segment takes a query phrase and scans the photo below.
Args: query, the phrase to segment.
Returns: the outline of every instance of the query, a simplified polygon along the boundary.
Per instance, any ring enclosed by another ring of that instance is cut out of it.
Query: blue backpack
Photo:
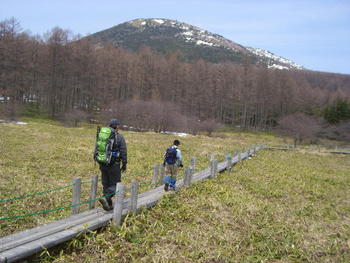
[[[175,147],[170,147],[168,148],[167,148],[164,161],[168,164],[171,165],[175,164],[176,160],[177,150]]]

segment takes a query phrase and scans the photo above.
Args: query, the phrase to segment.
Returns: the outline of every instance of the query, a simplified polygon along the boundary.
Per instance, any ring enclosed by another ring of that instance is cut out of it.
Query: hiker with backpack
[[[171,190],[175,190],[176,184],[176,178],[178,170],[178,167],[183,167],[181,151],[177,148],[180,144],[180,140],[174,140],[173,144],[171,147],[167,148],[165,153],[164,156],[163,166],[165,167],[164,190],[166,191]]]
[[[96,144],[94,154],[94,160],[99,163],[99,166],[101,173],[103,189],[103,193],[104,197],[100,198],[99,201],[102,205],[104,210],[109,211],[113,209],[113,205],[112,198],[115,194],[116,188],[116,184],[121,181],[121,172],[126,172],[127,160],[127,149],[125,140],[123,136],[118,133],[118,129],[119,121],[116,119],[112,119],[109,124],[109,127],[98,128],[96,138]]]

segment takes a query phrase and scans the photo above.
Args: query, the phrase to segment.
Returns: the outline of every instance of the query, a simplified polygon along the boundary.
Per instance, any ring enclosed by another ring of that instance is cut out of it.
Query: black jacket
[[[128,163],[127,162],[127,148],[125,140],[123,136],[117,132],[116,133],[116,143],[114,143],[113,147],[113,151],[119,152],[119,157],[115,160],[111,161],[121,162],[120,161],[124,164]]]

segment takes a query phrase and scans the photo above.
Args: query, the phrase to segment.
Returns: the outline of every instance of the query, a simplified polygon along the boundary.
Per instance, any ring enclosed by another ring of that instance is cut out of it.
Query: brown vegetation
[[[304,71],[271,70],[247,64],[239,65],[228,63],[214,64],[200,60],[194,63],[186,63],[179,60],[176,54],[167,57],[157,54],[148,48],[144,48],[137,53],[111,47],[98,47],[59,28],[54,28],[43,37],[33,36],[23,32],[15,18],[0,22],[0,104],[8,104],[7,109],[13,109],[10,114],[15,115],[15,108],[28,103],[36,103],[45,108],[51,118],[56,118],[74,110],[84,111],[92,119],[96,119],[100,113],[117,112],[119,118],[124,118],[127,125],[142,128],[149,128],[159,131],[185,125],[195,133],[199,128],[198,123],[209,122],[209,120],[246,129],[266,130],[274,126],[279,118],[298,112],[303,112],[309,115],[316,115],[322,111],[323,107],[338,98],[350,98],[350,77],[346,75],[332,74]],[[117,105],[116,109],[111,108],[111,103]]]
[[[289,115],[282,117],[279,121],[279,132],[284,135],[288,135],[289,136],[294,137],[294,145],[296,148],[297,143],[301,143],[304,139],[309,138],[307,139],[312,139],[316,138],[321,129],[320,123],[315,119],[302,113],[297,113]]]

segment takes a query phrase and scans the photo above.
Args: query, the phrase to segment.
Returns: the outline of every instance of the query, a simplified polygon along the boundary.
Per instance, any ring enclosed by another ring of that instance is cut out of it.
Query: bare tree
[[[79,122],[86,122],[88,119],[88,114],[84,111],[76,109],[74,109],[70,111],[65,113],[63,117],[64,122],[69,125],[76,127],[78,126]]]
[[[212,136],[212,133],[215,131],[223,128],[223,125],[213,119],[207,119],[209,120],[202,121],[200,125],[201,129],[202,130],[206,131],[208,136]]]
[[[291,114],[283,117],[278,121],[279,125],[279,129],[278,130],[280,134],[294,137],[294,146],[296,147],[298,142],[301,143],[304,139],[308,138],[312,138],[316,137],[319,132],[321,127],[319,122],[315,119],[302,113],[298,112],[298,113]]]

